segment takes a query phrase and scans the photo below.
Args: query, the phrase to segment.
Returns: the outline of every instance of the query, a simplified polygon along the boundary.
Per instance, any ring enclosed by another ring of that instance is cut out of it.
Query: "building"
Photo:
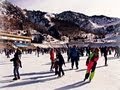
[[[4,45],[8,44],[14,47],[14,46],[19,47],[26,47],[30,45],[31,45],[31,37],[26,36],[12,35],[14,34],[1,33],[0,31],[0,42],[3,47],[3,44],[6,44]]]

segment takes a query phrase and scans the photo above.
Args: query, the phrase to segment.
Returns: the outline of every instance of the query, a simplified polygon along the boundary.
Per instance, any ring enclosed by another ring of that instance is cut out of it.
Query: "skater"
[[[86,47],[86,56],[89,56],[90,54],[90,47],[88,47],[90,46]]]
[[[8,49],[6,49],[6,54],[7,58],[10,58],[10,50]]]
[[[67,60],[69,63],[70,59],[70,47],[68,47],[67,52]]]
[[[21,59],[22,53],[22,51],[18,48],[17,47],[17,51],[19,59]]]
[[[50,71],[53,71],[54,61],[55,60],[54,53],[55,55],[54,49],[51,49],[50,52],[50,56],[51,64]]]
[[[40,49],[39,47],[36,48],[37,56],[38,57],[39,57]]]
[[[58,60],[58,77],[61,77],[61,73],[63,77],[64,74],[65,75],[63,68],[62,69],[63,63],[65,66],[65,62],[63,57],[60,51],[57,51],[56,56],[56,57]]]
[[[70,48],[69,44],[67,44],[67,60],[69,63],[70,59],[70,52],[71,46]]]
[[[114,57],[116,56],[118,59],[120,56],[120,49],[117,45],[115,48],[115,52]]]
[[[76,65],[76,69],[80,68],[78,66],[79,57],[79,53],[77,48],[74,44],[73,48],[71,48],[70,53],[71,63],[71,67],[73,70],[74,64],[75,62]]]
[[[99,58],[99,49],[97,47],[96,49],[92,49],[91,52],[91,53],[88,58],[86,62],[87,70],[86,74],[85,75],[84,81],[89,78],[89,82],[91,82],[91,80],[92,80],[94,76],[97,63],[97,62]]]
[[[108,66],[107,61],[107,57],[108,51],[106,46],[103,48],[103,52],[105,60],[105,66]]]
[[[19,50],[17,49],[14,55],[14,59],[13,57],[10,61],[13,61],[14,71],[13,69],[14,76],[13,80],[15,80],[20,79],[19,68],[20,66],[22,69],[22,65],[19,57]]]
[[[59,59],[57,58],[55,58],[54,62],[55,74],[55,75],[59,75],[58,74],[59,63]]]

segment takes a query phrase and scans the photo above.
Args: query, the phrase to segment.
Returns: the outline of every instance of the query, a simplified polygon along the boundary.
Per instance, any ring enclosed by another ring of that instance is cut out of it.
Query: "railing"
[[[5,36],[17,38],[30,39],[31,39],[31,37],[23,36],[14,35],[12,34],[0,33],[0,36]]]
[[[23,30],[0,30],[0,33],[2,33],[14,35],[24,36],[23,33],[24,32],[26,32],[26,30],[21,31]]]
[[[15,35],[3,33],[0,33],[0,39],[3,40],[7,40],[18,41],[22,41],[31,42],[32,38],[33,37],[21,36]]]

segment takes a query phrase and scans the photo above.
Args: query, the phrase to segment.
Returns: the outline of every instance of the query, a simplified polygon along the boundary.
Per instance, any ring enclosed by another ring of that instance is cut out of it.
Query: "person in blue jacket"
[[[79,52],[76,46],[75,45],[71,48],[70,52],[71,62],[71,67],[73,70],[74,64],[75,62],[76,68],[76,69],[80,68],[78,66],[79,56]]]

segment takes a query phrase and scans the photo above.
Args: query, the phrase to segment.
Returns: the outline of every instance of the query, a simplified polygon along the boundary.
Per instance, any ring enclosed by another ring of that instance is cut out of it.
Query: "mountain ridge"
[[[111,33],[115,33],[120,31],[120,19],[118,18],[110,17],[102,15],[98,15],[88,16],[84,14],[76,12],[70,11],[65,11],[58,14],[50,14],[46,12],[38,11],[32,11],[24,9],[22,9],[14,5],[7,1],[5,1],[1,3],[2,5],[2,7],[0,7],[1,13],[5,14],[4,15],[4,23],[5,30],[11,30],[9,29],[18,30],[28,30],[30,36],[31,32],[29,29],[37,30],[36,31],[41,33],[41,35],[44,34],[48,34],[54,37],[54,38],[61,39],[61,36],[66,36],[74,38],[79,36],[80,38],[84,38],[87,36],[85,36],[83,37],[82,34],[86,34],[89,33],[93,34],[98,37],[102,35],[105,35]],[[5,24],[6,22],[7,24],[6,26]],[[0,25],[2,25],[1,22]],[[74,33],[75,35],[72,34]],[[9,22],[9,26],[8,24]]]

